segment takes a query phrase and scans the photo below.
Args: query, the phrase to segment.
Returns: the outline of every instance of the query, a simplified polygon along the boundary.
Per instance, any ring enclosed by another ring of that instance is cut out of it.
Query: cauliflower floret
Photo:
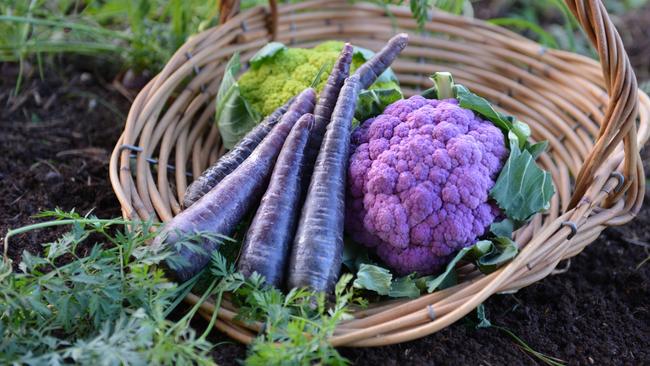
[[[498,207],[490,201],[488,195],[508,154],[503,133],[490,122],[482,119],[469,110],[459,107],[456,99],[428,100],[418,95],[408,99],[397,101],[386,108],[383,114],[366,121],[353,132],[351,140],[351,153],[348,176],[348,195],[346,211],[346,229],[354,240],[376,250],[377,255],[399,274],[411,273],[430,274],[441,270],[457,251],[474,243],[500,214]]]

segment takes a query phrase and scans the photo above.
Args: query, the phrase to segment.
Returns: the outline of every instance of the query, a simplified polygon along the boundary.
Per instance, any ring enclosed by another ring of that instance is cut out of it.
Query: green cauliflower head
[[[319,93],[325,85],[331,68],[337,59],[344,44],[338,41],[327,41],[311,49],[295,48],[286,47],[261,62],[254,63],[249,70],[242,74],[238,81],[242,96],[246,99],[255,110],[264,116],[268,115],[292,97],[296,95],[312,84],[321,69],[325,67],[318,83],[315,87]],[[382,75],[370,89],[398,89],[399,87],[394,77]],[[353,57],[351,72],[363,64],[368,57],[368,51],[357,49]]]

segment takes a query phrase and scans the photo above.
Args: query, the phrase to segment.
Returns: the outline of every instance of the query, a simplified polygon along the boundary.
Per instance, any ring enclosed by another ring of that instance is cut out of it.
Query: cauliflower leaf
[[[363,121],[381,114],[385,108],[387,106],[398,100],[404,98],[402,93],[399,89],[388,88],[384,89],[373,89],[365,90],[360,93],[359,94],[355,112],[355,118],[359,121]]]
[[[227,63],[222,81],[219,88],[216,99],[216,109],[215,116],[224,146],[228,149],[232,148],[244,135],[258,123],[260,116],[242,95],[239,85],[235,78],[241,67],[239,54],[237,51]]]
[[[499,112],[485,99],[471,92],[464,86],[455,84],[450,73],[446,72],[438,72],[431,77],[435,85],[423,94],[439,98],[457,98],[460,107],[471,110],[485,117],[501,130],[510,142],[510,154],[490,194],[504,212],[508,218],[515,220],[517,224],[523,223],[536,213],[548,208],[551,198],[555,192],[550,173],[543,170],[536,164],[535,159],[548,148],[548,141],[539,142],[531,145],[528,140],[532,134],[529,126],[513,117]]]
[[[416,272],[402,277],[394,278],[390,270],[374,263],[362,263],[357,266],[356,277],[353,286],[357,289],[362,289],[393,298],[414,298],[419,296],[421,292],[425,290],[429,293],[455,285],[458,277],[456,270],[457,264],[463,260],[473,262],[482,273],[491,273],[516,256],[518,252],[517,244],[507,236],[500,236],[487,240],[481,240],[460,250],[447,265],[444,271],[438,275],[418,276]],[[367,252],[362,257],[368,259]]]
[[[278,42],[271,42],[260,49],[249,61],[250,68],[235,80],[235,76],[240,70],[239,57],[227,66],[221,89],[229,91],[222,93],[226,97],[217,98],[217,111],[216,120],[226,148],[230,148],[261,120],[262,116],[268,115],[309,86],[321,91],[327,81],[332,65],[338,58],[344,43],[337,41],[327,41],[309,49],[290,47]],[[375,92],[362,94],[362,105],[366,107],[363,115],[380,114],[384,107],[402,96],[396,76],[392,70],[389,68],[381,74],[370,88]],[[360,47],[355,47],[350,71],[353,72],[375,54],[371,51]]]
[[[550,173],[539,168],[529,150],[520,150],[516,144],[510,144],[510,155],[495,184],[491,190],[490,195],[509,218],[519,221],[525,221],[538,212],[548,208],[551,198],[555,192]]]
[[[271,42],[266,45],[261,49],[251,58],[249,62],[251,67],[255,68],[262,64],[266,61],[272,58],[280,52],[286,50],[287,48],[285,45],[279,42]]]
[[[371,291],[375,293],[393,298],[415,298],[419,296],[421,291],[418,285],[418,280],[415,273],[403,277],[393,278],[393,274],[387,269],[375,264],[361,263],[356,274],[356,278],[353,284],[353,288]]]
[[[360,265],[353,287],[359,289],[365,289],[373,291],[381,295],[388,295],[390,291],[391,285],[392,275],[388,269],[374,265],[364,263]]]

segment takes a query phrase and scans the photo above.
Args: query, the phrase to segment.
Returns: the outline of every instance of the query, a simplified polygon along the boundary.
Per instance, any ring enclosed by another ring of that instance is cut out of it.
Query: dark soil
[[[108,157],[121,131],[130,102],[98,75],[80,71],[79,65],[49,72],[45,82],[34,76],[24,87],[18,97],[9,97],[14,88],[15,66],[4,64],[1,69],[0,88],[0,153],[0,231],[3,236],[6,230],[36,222],[31,215],[58,207],[85,213],[91,210],[100,217],[120,216],[119,204],[113,194],[108,177]],[[485,303],[488,317],[493,324],[510,330],[538,352],[563,359],[570,364],[602,365],[607,364],[650,365],[650,263],[639,266],[650,254],[650,208],[645,206],[635,221],[621,228],[610,228],[581,254],[571,260],[570,268],[566,273],[549,277],[515,294],[494,296]],[[469,317],[438,333],[413,342],[381,348],[340,350],[354,363],[361,365],[411,365],[450,364],[514,365],[540,363],[520,348],[511,336],[496,328],[476,329]],[[12,240],[8,255],[18,262],[22,251],[40,252],[40,244],[57,238],[65,229],[54,229],[21,235]],[[245,356],[245,347],[231,342],[215,348],[214,356],[219,365],[234,365]]]
[[[17,70],[14,65],[4,64],[1,69],[0,88],[0,147],[0,231],[3,235],[7,230],[37,222],[32,216],[42,211],[57,208],[68,210],[74,209],[83,215],[91,210],[99,217],[115,217],[122,215],[108,179],[108,157],[121,131],[130,102],[104,83],[100,83],[97,76],[70,67],[48,75],[46,80],[35,77],[21,87],[21,92],[15,98],[10,95],[14,90]],[[35,231],[13,238],[9,250],[11,258],[18,258],[24,249],[37,254],[41,249],[40,244],[54,239],[63,232],[65,228],[44,231]]]

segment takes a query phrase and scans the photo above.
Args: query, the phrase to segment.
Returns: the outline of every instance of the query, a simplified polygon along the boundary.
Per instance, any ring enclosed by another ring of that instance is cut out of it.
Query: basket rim
[[[547,276],[561,260],[575,255],[596,238],[606,226],[622,224],[632,219],[641,206],[645,188],[645,178],[639,156],[639,147],[649,138],[650,98],[636,88],[636,81],[617,33],[600,2],[587,3],[568,1],[570,8],[586,30],[586,34],[597,47],[602,63],[565,51],[546,49],[514,33],[483,21],[436,13],[430,18],[443,24],[458,24],[473,30],[487,32],[499,43],[528,55],[535,55],[538,62],[573,63],[585,71],[585,86],[590,78],[600,78],[598,85],[619,98],[609,98],[610,105],[604,113],[601,127],[587,126],[583,132],[575,132],[576,144],[584,140],[579,133],[597,136],[597,141],[587,157],[586,162],[598,162],[602,165],[584,164],[576,177],[575,192],[565,208],[555,203],[556,217],[542,224],[542,218],[522,235],[531,238],[513,261],[491,274],[408,301],[396,301],[385,308],[356,313],[359,318],[342,323],[330,341],[335,346],[376,346],[407,341],[432,333],[449,325],[472,310],[492,294],[521,288]],[[171,94],[170,86],[200,62],[210,58],[201,52],[220,39],[225,53],[239,48],[246,50],[240,42],[247,42],[257,46],[271,39],[267,24],[273,21],[266,7],[255,7],[233,17],[221,26],[209,29],[191,38],[179,50],[165,67],[138,95],[131,108],[125,129],[111,156],[110,179],[126,218],[143,217],[142,213],[154,212],[154,204],[143,199],[147,194],[156,194],[175,200],[171,193],[148,189],[157,183],[152,176],[141,176],[148,168],[145,157],[137,156],[136,182],[132,177],[128,144],[148,151],[137,143],[143,134],[155,135],[157,120]],[[277,37],[285,37],[282,31],[298,11],[346,7],[385,17],[384,10],[365,3],[348,4],[344,1],[315,0],[277,7]],[[242,324],[235,320],[236,309],[226,301],[219,312],[218,328],[241,342],[249,343],[258,329],[256,325]],[[265,28],[248,37],[241,33],[233,37],[244,24],[258,24]],[[160,143],[192,134],[188,132],[168,132],[160,132]],[[402,25],[411,23],[405,18],[408,8],[390,6]],[[214,305],[209,302],[201,305],[201,315],[208,318],[215,310]],[[211,67],[207,61],[202,70],[218,74],[219,65],[214,61]],[[191,88],[200,89],[196,76],[190,83]],[[205,97],[189,104],[198,109]],[[157,180],[168,173],[162,168]],[[176,171],[177,182],[185,174]],[[187,300],[193,302],[198,301],[191,294]],[[162,166],[170,160],[166,158],[159,161]],[[598,70],[605,71],[605,76],[595,74]],[[561,181],[571,183],[567,175]],[[431,309],[438,315],[432,318]],[[637,112],[640,120],[636,125]]]

